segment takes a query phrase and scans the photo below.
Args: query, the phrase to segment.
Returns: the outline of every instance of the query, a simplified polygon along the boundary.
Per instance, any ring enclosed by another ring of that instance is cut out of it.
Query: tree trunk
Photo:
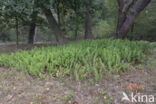
[[[88,5],[86,5],[86,17],[85,30],[85,37],[83,38],[88,39],[92,39],[93,38],[92,33],[92,17],[90,13],[91,9],[92,8]]]
[[[128,4],[126,6],[123,0],[118,0],[119,10],[118,22],[116,32],[116,37],[119,38],[125,38],[127,35],[130,29],[134,23],[135,20],[139,13],[148,5],[151,0],[140,0],[136,2],[136,0],[133,0]],[[129,13],[129,11],[130,7],[131,9]]]
[[[32,18],[29,30],[28,40],[28,44],[34,44],[36,33],[36,21],[38,12],[37,14],[37,12],[33,12],[33,15],[32,13],[31,18]]]
[[[58,23],[59,27],[61,25],[61,21],[60,14],[59,1],[56,5],[56,9],[57,15]]]
[[[131,27],[131,33],[135,32],[134,31],[135,24],[133,23]]]
[[[74,39],[77,40],[78,32],[78,26],[76,26],[75,31]]]
[[[3,30],[0,30],[0,38],[3,32]]]
[[[16,17],[16,44],[18,47],[19,43],[19,26],[18,21],[18,17]]]
[[[79,17],[78,13],[76,13],[76,17],[75,30],[74,39],[77,40],[79,28]]]
[[[126,14],[124,12],[123,14],[124,2],[123,0],[118,0],[119,9],[118,10],[118,20],[116,32],[117,38],[118,36],[118,34],[120,29],[126,18]]]
[[[55,34],[56,40],[59,44],[63,44],[64,43],[63,40],[62,33],[63,33],[56,21],[53,15],[52,14],[51,10],[46,8],[42,6],[41,7],[41,8],[43,11],[48,21],[50,26],[51,26],[51,28]]]
[[[28,44],[34,44],[36,32],[36,24],[35,23],[31,23],[29,31],[28,42]]]

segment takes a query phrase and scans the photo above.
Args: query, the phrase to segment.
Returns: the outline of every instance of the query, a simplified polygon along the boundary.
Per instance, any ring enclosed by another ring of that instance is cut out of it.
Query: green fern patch
[[[145,58],[146,58],[145,51],[149,48],[149,44],[145,42],[133,41],[126,40],[112,39],[104,39],[102,40],[84,40],[74,43],[75,42],[61,46],[52,46],[39,48],[35,48],[29,51],[22,51],[10,54],[11,55],[4,54],[0,56],[0,66],[10,67],[11,68],[20,70],[24,70],[30,74],[35,76],[39,76],[43,74],[50,74],[57,77],[62,76],[72,76],[77,80],[82,80],[90,78],[92,78],[96,81],[97,81],[103,77],[103,73],[106,72],[118,72],[122,69],[126,69],[130,64],[134,64],[144,62]]]

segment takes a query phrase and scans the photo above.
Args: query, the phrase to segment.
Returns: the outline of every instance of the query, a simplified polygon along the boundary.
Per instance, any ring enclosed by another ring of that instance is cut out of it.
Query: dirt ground
[[[118,74],[114,75],[105,75],[105,77],[100,82],[92,84],[87,80],[83,82],[77,82],[73,80],[74,79],[68,77],[64,78],[55,78],[51,76],[44,76],[46,77],[42,79],[40,78],[35,78],[22,71],[18,71],[6,68],[1,67],[0,70],[0,104],[136,104],[134,103],[122,102],[121,100],[123,96],[122,92],[127,92],[125,93],[130,94],[131,92],[138,93],[142,93],[148,95],[155,95],[155,101],[156,99],[156,66],[151,65],[153,66],[150,68],[146,68],[147,64],[143,64],[144,67],[137,67],[131,66],[129,71],[127,72],[122,72]],[[33,47],[34,46],[31,46],[23,45],[17,48],[14,47],[17,47],[13,45],[10,45],[6,46],[0,46],[0,54],[5,53],[15,52],[15,51],[23,49],[29,49]],[[156,57],[156,51],[153,51],[147,60],[150,60],[151,62],[155,61]],[[140,104],[144,104],[142,103],[137,103]],[[152,104],[156,104],[156,101],[155,103]]]

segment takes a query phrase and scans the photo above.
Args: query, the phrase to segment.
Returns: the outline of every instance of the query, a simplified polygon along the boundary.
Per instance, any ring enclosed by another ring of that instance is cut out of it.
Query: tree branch
[[[149,4],[151,0],[138,0],[131,9],[129,13],[130,14],[128,14],[126,19],[122,25],[122,26],[119,31],[117,35],[118,37],[123,38],[126,36],[130,29],[130,28],[133,24],[136,18],[143,9]]]
[[[127,13],[131,6],[133,6],[135,4],[136,0],[131,0],[128,4],[124,6],[122,11],[123,13]]]
[[[134,6],[132,9],[132,12],[136,11],[138,13],[142,11],[150,2],[152,0],[139,0]]]
[[[117,0],[119,8],[119,11],[122,11],[124,6],[124,2],[126,1],[122,0]]]

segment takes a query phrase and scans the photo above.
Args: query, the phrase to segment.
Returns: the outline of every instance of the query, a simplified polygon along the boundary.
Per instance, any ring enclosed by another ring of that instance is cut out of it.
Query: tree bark
[[[88,5],[86,5],[86,17],[85,30],[85,37],[83,38],[88,39],[92,39],[93,38],[92,33],[92,17],[90,13],[91,9],[92,8]]]
[[[45,8],[44,6],[40,6],[44,13],[48,21],[50,26],[54,33],[56,38],[56,40],[59,44],[63,44],[64,43],[63,40],[62,33],[63,33],[56,21],[50,9]]]
[[[60,8],[59,7],[60,3],[59,0],[56,4],[56,10],[58,22],[59,27],[61,25],[61,21],[60,14],[61,16],[60,12]]]
[[[79,15],[80,17],[79,10],[80,5],[78,5],[78,1],[75,1],[74,4],[74,6],[73,6],[76,17],[75,24],[75,30],[74,39],[77,40],[79,29],[79,21],[80,23],[79,18],[80,18]]]
[[[118,0],[119,10],[118,16],[118,20],[116,32],[116,37],[119,38],[125,38],[129,31],[132,25],[133,25],[136,18],[141,11],[148,5],[151,0],[140,0],[136,2],[136,0],[131,0],[131,2],[129,2],[126,6],[124,0]],[[131,9],[129,12],[130,7]]]
[[[0,30],[0,38],[3,32],[3,30]]]
[[[32,18],[29,30],[28,40],[28,44],[34,44],[36,33],[36,21],[38,12],[37,14],[37,12],[33,12],[33,15],[32,13],[31,18]]]
[[[31,23],[29,31],[28,42],[28,44],[34,44],[36,33],[36,24],[35,23]]]
[[[75,29],[74,39],[77,40],[78,32],[78,23]]]
[[[135,24],[133,23],[131,27],[131,33],[135,32],[134,31]]]
[[[76,17],[75,26],[75,30],[74,39],[77,40],[79,28],[79,16],[76,10],[75,9],[76,13]]]
[[[120,29],[126,18],[126,14],[122,12],[124,11],[122,11],[124,7],[124,0],[118,0],[118,6],[119,4],[118,13],[118,20],[116,32],[116,36],[118,37],[118,34]]]
[[[18,17],[16,15],[16,44],[18,47],[19,43],[19,22],[18,24],[19,20],[18,22]]]

